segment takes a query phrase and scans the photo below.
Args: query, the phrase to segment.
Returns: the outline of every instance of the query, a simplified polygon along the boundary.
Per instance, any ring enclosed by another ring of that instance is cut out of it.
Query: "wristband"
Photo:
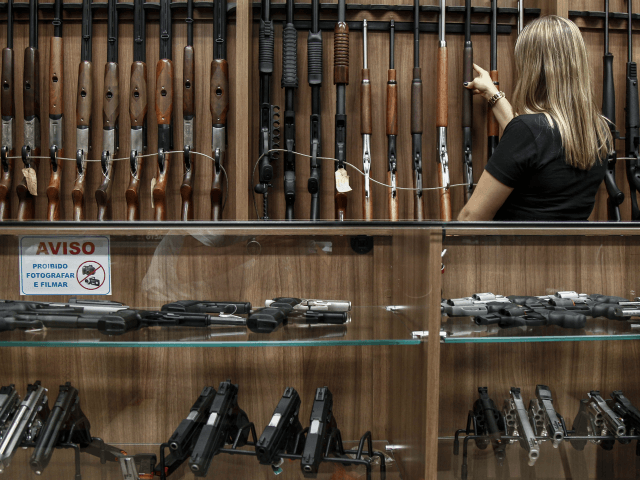
[[[488,102],[491,108],[492,107],[502,98],[505,98],[505,94],[503,91],[499,91],[491,97],[488,101]]]

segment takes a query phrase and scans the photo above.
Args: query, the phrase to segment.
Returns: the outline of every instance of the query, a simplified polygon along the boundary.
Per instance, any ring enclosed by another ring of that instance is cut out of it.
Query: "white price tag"
[[[345,168],[340,168],[335,171],[336,190],[341,193],[345,193],[352,190],[349,184],[349,177]]]

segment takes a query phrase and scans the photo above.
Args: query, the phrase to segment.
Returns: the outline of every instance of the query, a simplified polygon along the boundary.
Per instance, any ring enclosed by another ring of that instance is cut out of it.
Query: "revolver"
[[[490,442],[493,446],[494,454],[499,465],[502,465],[505,458],[505,454],[506,442],[502,439],[502,435],[505,431],[504,418],[493,401],[489,396],[487,387],[478,387],[479,398],[474,404],[473,410],[476,426],[476,435],[487,435],[490,440],[477,439],[476,444],[478,448],[485,449]]]
[[[631,436],[640,435],[640,412],[624,395],[622,391],[616,390],[611,393],[611,399],[606,400],[607,404],[613,412],[623,419],[623,421],[626,427],[626,434]],[[628,443],[628,441],[621,441],[621,443]]]
[[[521,447],[528,451],[529,462],[529,466],[533,466],[538,458],[540,453],[539,445],[532,427],[529,421],[529,417],[522,398],[520,388],[512,387],[510,390],[510,399],[506,399],[504,403],[504,413],[508,436],[518,436]]]
[[[530,400],[529,409],[529,415],[536,435],[551,438],[553,447],[557,448],[563,440],[566,434],[566,430],[559,414],[555,411],[551,394],[549,387],[542,385],[536,385],[536,398]]]
[[[626,432],[625,425],[622,418],[615,414],[602,398],[599,391],[594,390],[588,393],[588,399],[581,400],[579,411],[573,425],[576,435],[600,437],[610,435],[615,437],[624,436]],[[593,439],[591,442],[598,444],[605,450],[612,450],[615,439],[611,438],[609,439]],[[572,445],[578,450],[583,450],[587,440],[571,440]]]
[[[470,297],[466,297],[443,300],[441,303],[441,313],[445,313],[449,316],[474,316],[497,312],[502,309],[505,305],[510,303],[509,299],[501,295],[495,295],[492,293],[476,293]]]

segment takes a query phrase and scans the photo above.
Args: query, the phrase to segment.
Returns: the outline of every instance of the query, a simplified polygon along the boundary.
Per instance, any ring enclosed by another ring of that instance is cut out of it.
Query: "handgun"
[[[573,429],[578,436],[587,436],[602,437],[610,435],[617,437],[625,435],[626,429],[622,418],[612,411],[607,404],[602,398],[599,391],[594,390],[588,393],[589,398],[581,400],[579,411],[573,423]],[[611,450],[615,441],[613,437],[610,439],[592,439],[592,443],[599,444],[604,450]],[[583,450],[587,440],[571,440],[572,445],[578,450]]]
[[[606,403],[615,414],[622,418],[626,428],[626,434],[631,436],[640,435],[640,412],[624,395],[622,391],[616,390],[611,393],[611,399],[606,400]]]
[[[196,401],[191,408],[189,415],[181,422],[169,439],[168,443],[173,455],[180,459],[180,464],[189,457],[195,443],[201,430],[205,423],[209,409],[217,393],[213,387],[205,387]],[[172,462],[166,461],[167,465]]]
[[[549,387],[542,385],[536,385],[536,398],[530,400],[529,409],[530,418],[537,436],[547,436],[551,438],[554,448],[558,448],[559,444],[563,441],[566,431],[553,405],[553,401]]]
[[[522,398],[520,388],[512,387],[510,390],[510,399],[505,399],[504,406],[504,412],[507,430],[507,435],[519,437],[519,443],[528,453],[529,460],[528,462],[529,466],[533,466],[538,458],[540,453],[539,445],[532,427],[529,421],[529,417]]]
[[[333,411],[333,397],[328,387],[322,387],[317,389],[310,417],[310,424],[305,443],[301,461],[301,466],[304,477],[309,478],[314,478],[318,471],[319,466],[324,457],[328,442],[334,430],[337,429],[337,423]]]
[[[4,432],[13,414],[16,410],[20,400],[20,398],[15,388],[14,384],[7,386],[2,386],[0,389],[0,441],[2,440]]]
[[[206,424],[204,425],[195,445],[188,465],[196,477],[205,477],[211,464],[213,458],[227,442],[231,443],[237,441],[236,446],[241,447],[247,444],[249,432],[247,428],[250,422],[245,412],[239,408],[237,399],[238,391],[238,385],[233,385],[230,380],[221,383],[211,406]]]
[[[49,415],[49,408],[47,391],[38,380],[36,383],[28,385],[27,393],[17,410],[0,444],[0,474],[9,465],[17,447],[21,445],[23,441],[33,442],[38,435],[44,421]]]
[[[78,390],[71,386],[71,382],[60,386],[59,394],[51,411],[36,441],[35,448],[30,459],[30,467],[38,476],[42,473],[49,463],[55,447],[60,444],[76,444],[83,447],[89,445],[92,439],[89,433],[88,422],[79,405]],[[84,421],[85,428],[77,428],[79,424]]]
[[[347,312],[351,310],[351,302],[344,300],[331,300],[309,299],[304,299],[283,297],[279,297],[271,300],[265,300],[265,307],[272,307],[291,308],[298,311],[316,311],[339,312]]]
[[[493,401],[489,396],[487,387],[478,387],[479,398],[474,405],[474,412],[481,413],[483,421],[484,433],[488,436],[493,448],[496,459],[501,466],[505,458],[505,454],[506,442],[502,440],[502,436],[505,431],[504,418]],[[486,445],[482,447],[480,442],[476,442],[479,448],[487,448]]]
[[[207,301],[185,300],[178,301],[163,305],[161,311],[177,312],[181,313],[185,312],[192,313],[212,313],[243,314],[250,314],[252,306],[250,302],[219,302]]]
[[[298,442],[299,436],[303,429],[298,416],[301,403],[300,397],[298,393],[294,388],[288,387],[285,391],[277,406],[269,423],[260,437],[256,445],[256,454],[260,463],[264,465],[269,465],[278,466],[282,460],[278,453],[284,452],[295,455],[302,454],[303,442]]]
[[[510,303],[509,299],[501,295],[495,295],[492,293],[477,293],[470,297],[466,297],[442,300],[441,305],[441,313],[445,313],[450,316],[473,316],[496,312],[503,308],[505,305]]]
[[[0,300],[0,312],[7,311],[44,314],[73,313],[89,315],[100,315],[130,308],[121,303],[105,300],[79,300],[75,298],[71,298],[68,303],[60,302],[44,302],[24,301]]]

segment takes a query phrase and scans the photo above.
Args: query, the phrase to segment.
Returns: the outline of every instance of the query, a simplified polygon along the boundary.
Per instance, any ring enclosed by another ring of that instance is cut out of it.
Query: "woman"
[[[521,32],[515,47],[516,83],[513,95],[513,108],[493,84],[488,73],[474,64],[474,68],[479,76],[464,86],[493,103],[493,113],[504,131],[498,147],[488,162],[472,197],[458,216],[458,220],[587,220],[593,208],[597,191],[605,175],[607,150],[613,143],[606,119],[601,116],[593,98],[592,82],[585,45],[578,27],[568,19],[557,16],[545,16],[534,21]]]

